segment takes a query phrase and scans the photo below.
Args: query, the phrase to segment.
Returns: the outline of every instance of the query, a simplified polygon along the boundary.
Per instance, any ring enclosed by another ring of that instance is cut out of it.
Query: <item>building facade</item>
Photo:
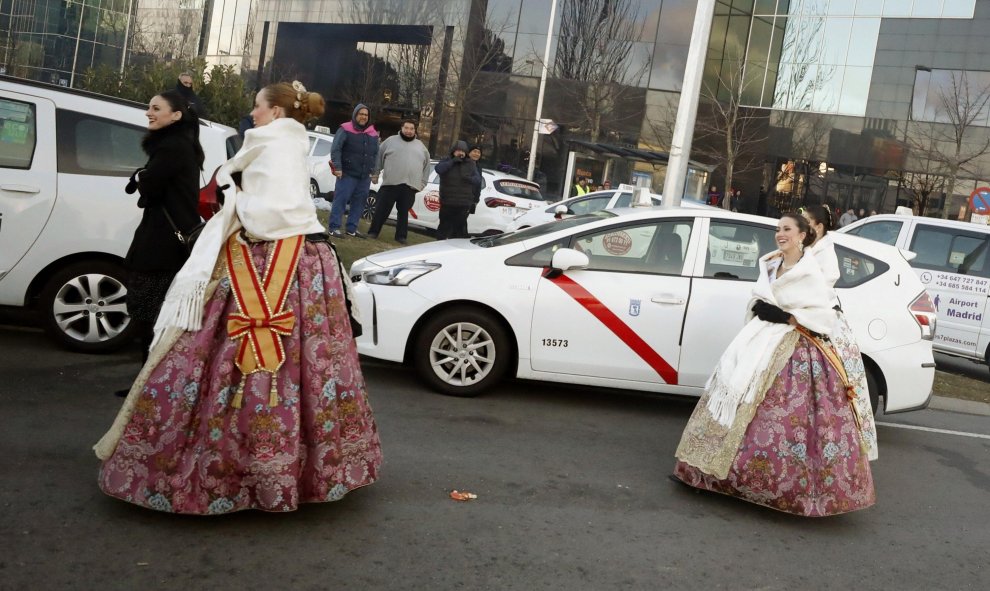
[[[536,158],[546,191],[560,195],[575,179],[564,179],[569,152],[579,152],[574,173],[600,181],[649,183],[659,190],[692,29],[697,0],[558,0],[549,60],[544,64],[551,0],[134,0],[132,26],[144,33],[161,29],[214,64],[239,65],[256,88],[275,80],[298,79],[327,98],[331,107],[322,123],[334,127],[349,116],[351,104],[361,101],[372,107],[379,126],[389,134],[403,117],[415,116],[435,156],[442,156],[455,138],[483,146],[485,164],[511,170],[527,169],[541,72],[545,65],[549,75],[542,116],[557,124],[555,132],[540,136]],[[707,56],[694,159],[715,166],[709,181],[724,193],[727,158],[734,162],[731,188],[740,191],[739,207],[756,211],[789,209],[802,203],[825,202],[841,208],[890,211],[899,204],[956,217],[975,187],[990,185],[990,50],[981,37],[990,29],[990,0],[718,0]],[[122,60],[123,37],[110,35],[108,26],[72,20],[76,6],[117,16],[133,8],[128,0],[0,0],[0,66],[28,77],[64,79],[69,54],[78,63]],[[731,159],[719,145],[730,124],[716,115],[736,96],[745,138]],[[103,49],[84,35],[71,36],[73,26],[105,40]],[[36,46],[21,42],[25,35],[43,47],[44,65],[37,65]]]

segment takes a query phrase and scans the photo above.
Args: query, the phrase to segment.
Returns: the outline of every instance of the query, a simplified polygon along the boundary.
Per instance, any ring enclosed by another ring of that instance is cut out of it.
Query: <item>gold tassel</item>
[[[269,403],[269,407],[274,407],[278,405],[277,382],[277,374],[271,372],[271,383]]]
[[[240,409],[242,407],[243,393],[246,386],[247,374],[243,374],[240,382],[236,390],[234,398],[232,402],[232,407],[236,409]]]

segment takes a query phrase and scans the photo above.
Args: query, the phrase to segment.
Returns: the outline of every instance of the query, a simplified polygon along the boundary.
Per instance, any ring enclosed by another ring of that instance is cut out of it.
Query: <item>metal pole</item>
[[[533,130],[533,135],[530,152],[527,179],[533,180],[535,169],[536,157],[536,153],[538,145],[540,122],[542,116],[542,112],[546,83],[548,75],[548,62],[550,58],[551,45],[557,4],[557,0],[552,0],[549,21],[547,38],[542,66],[541,80],[539,90],[536,113]]]
[[[69,87],[74,89],[74,80],[76,72],[76,67],[78,55],[83,19],[85,7],[85,0],[83,0],[80,6],[78,26],[72,68],[70,75]]]
[[[127,46],[129,38],[129,32],[132,16],[134,0],[129,0],[128,5],[127,22],[125,26],[125,35],[122,48],[122,54],[120,68],[120,76],[123,77],[124,70],[126,62],[127,50]]]
[[[570,150],[568,156],[565,177],[562,184],[563,188],[562,195],[562,199],[566,199],[570,197],[571,189],[573,184],[572,181],[576,164],[576,151]]]
[[[673,135],[663,192],[663,205],[669,207],[679,207],[683,195],[686,176],[699,100],[704,67],[716,0],[698,0],[691,40]]]

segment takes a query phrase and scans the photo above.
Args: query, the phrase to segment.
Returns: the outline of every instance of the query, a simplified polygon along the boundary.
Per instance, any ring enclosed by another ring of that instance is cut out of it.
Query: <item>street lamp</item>
[[[546,83],[548,75],[548,63],[550,58],[550,54],[554,24],[557,5],[557,0],[552,0],[549,21],[547,37],[542,67],[541,80],[539,90],[537,106],[532,136],[532,140],[528,166],[527,179],[532,181],[534,176],[535,168],[536,154],[538,143]]]

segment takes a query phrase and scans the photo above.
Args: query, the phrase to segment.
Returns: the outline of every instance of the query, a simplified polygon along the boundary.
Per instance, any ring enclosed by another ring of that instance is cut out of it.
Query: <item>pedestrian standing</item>
[[[142,361],[146,360],[153,335],[153,327],[171,282],[188,257],[188,249],[176,235],[176,229],[187,233],[201,222],[197,209],[200,175],[205,155],[199,141],[199,121],[195,111],[177,91],[169,90],[151,98],[147,112],[148,131],[142,141],[142,148],[148,156],[148,162],[132,174],[125,190],[128,194],[139,193],[137,205],[142,211],[142,218],[135,232],[124,261],[128,276],[128,294],[127,307],[130,319],[136,326],[142,350]],[[122,396],[127,395],[125,390],[116,392]]]
[[[582,196],[590,192],[588,185],[588,179],[585,177],[580,177],[574,187],[575,189],[576,196]]]
[[[469,158],[475,162],[480,179],[482,174],[482,167],[480,161],[483,155],[483,151],[481,145],[472,145],[469,150],[468,154]],[[482,182],[478,182],[475,186],[474,195],[475,198],[473,203],[469,210],[469,214],[475,214],[477,205],[480,201],[482,186]]]
[[[871,472],[843,364],[827,340],[836,325],[830,288],[815,257],[806,249],[815,239],[806,218],[789,212],[781,217],[775,237],[780,249],[759,259],[760,274],[749,306],[748,322],[724,352],[684,431],[676,452],[675,479],[694,487],[733,496],[774,509],[803,516],[827,516],[863,509],[875,504],[875,491]]]
[[[476,187],[480,187],[481,177],[475,162],[467,157],[468,145],[464,140],[456,141],[448,157],[440,161],[435,168],[439,176],[439,195],[440,199],[439,222],[437,230],[437,239],[460,238],[468,237],[467,220],[471,207],[477,203],[475,195]]]
[[[712,185],[708,193],[707,198],[707,204],[711,206],[718,207],[721,202],[721,195],[718,191],[716,186]]]
[[[416,137],[416,122],[412,120],[404,120],[398,134],[388,138],[380,145],[374,175],[382,175],[382,182],[369,232],[370,237],[377,238],[393,207],[396,209],[395,241],[401,244],[407,244],[408,213],[414,202],[416,193],[424,188],[428,182],[431,169],[429,152],[425,145]]]
[[[844,227],[858,220],[853,208],[850,207],[845,213],[840,216],[839,221],[839,227]]]
[[[253,509],[275,512],[294,511],[300,503],[334,501],[376,480],[382,457],[377,429],[367,397],[350,318],[349,280],[320,223],[308,192],[307,135],[302,121],[322,115],[325,101],[296,83],[270,85],[259,91],[252,114],[256,128],[247,131],[242,149],[219,169],[217,178],[226,195],[224,206],[207,224],[170,289],[158,321],[153,349],[110,431],[93,447],[102,462],[98,485],[108,495],[158,511],[205,515]],[[232,179],[240,171],[240,186]]]
[[[370,122],[370,111],[364,104],[358,104],[353,111],[351,120],[341,125],[334,136],[331,151],[331,160],[337,181],[335,187],[328,228],[331,236],[341,238],[346,235],[341,230],[344,209],[348,210],[345,230],[347,236],[364,238],[358,231],[358,224],[367,200],[372,181],[371,174],[375,169],[379,147],[379,139],[378,132]]]

